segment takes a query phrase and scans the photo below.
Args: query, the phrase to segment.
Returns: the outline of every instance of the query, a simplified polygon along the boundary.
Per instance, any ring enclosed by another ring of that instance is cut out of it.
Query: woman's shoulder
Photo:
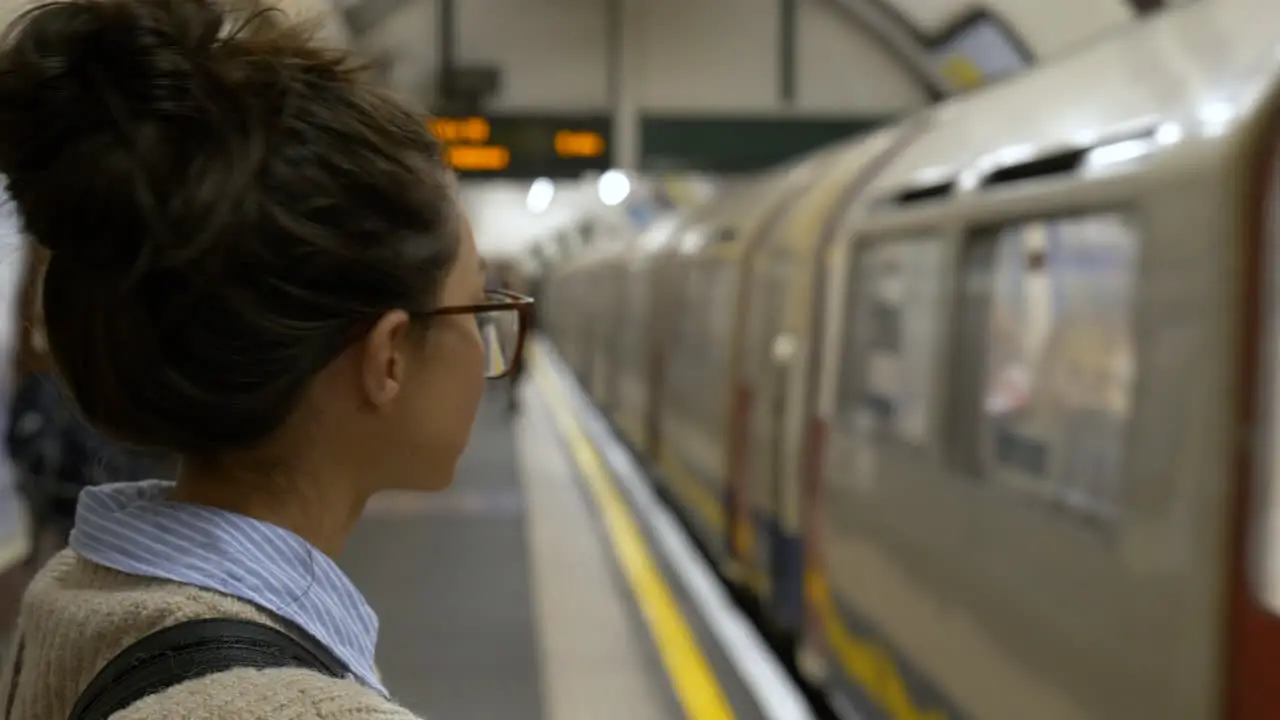
[[[125,647],[157,630],[188,620],[207,618],[243,619],[278,625],[278,619],[267,611],[231,596],[174,582],[128,575],[93,563],[67,550],[51,559],[32,582],[24,598],[18,633],[22,639],[24,667],[44,667],[48,673],[42,677],[24,675],[15,688],[15,717],[46,718],[66,717],[75,698],[96,672]],[[158,720],[176,717],[245,720],[415,720],[415,716],[354,680],[340,680],[302,669],[246,669],[226,672],[190,681],[143,700],[113,718],[117,720]]]
[[[240,669],[217,674],[184,683],[161,693],[145,698],[126,710],[112,716],[112,720],[166,720],[177,717],[194,720],[420,720],[417,716],[353,680],[339,680],[301,669],[276,669],[266,670]]]

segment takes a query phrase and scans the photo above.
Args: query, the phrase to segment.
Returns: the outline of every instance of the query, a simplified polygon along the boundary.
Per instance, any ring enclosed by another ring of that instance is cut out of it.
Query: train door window
[[[731,363],[730,350],[736,318],[737,267],[732,262],[714,261],[707,268],[707,294],[703,309],[706,319],[706,333],[704,341],[704,387],[707,392],[702,410],[704,419],[709,427],[719,427],[723,411],[724,399],[720,392]]]
[[[712,347],[708,348],[709,354],[718,363],[725,363],[729,360],[728,353],[735,321],[737,293],[737,268],[730,262],[714,264],[708,274],[708,304]]]
[[[620,284],[622,279],[619,265],[611,264],[603,274],[603,292],[602,303],[604,331],[606,344],[603,350],[609,357],[610,371],[614,373],[616,360],[623,340],[624,333],[621,312],[622,289]]]
[[[671,395],[668,401],[669,407],[682,413],[686,410],[684,400],[687,396],[687,389],[691,384],[690,377],[689,356],[697,341],[694,319],[688,309],[693,293],[688,279],[690,274],[684,265],[669,268],[671,279],[675,281],[675,286],[670,288],[673,297],[666,300],[672,305],[667,309],[671,316],[667,330],[670,334],[669,348],[669,359],[666,372]]]
[[[679,267],[679,305],[672,309],[675,315],[674,328],[678,353],[672,368],[673,376],[678,378],[678,383],[672,388],[677,392],[672,404],[685,414],[698,413],[697,400],[705,379],[706,354],[709,341],[707,323],[707,287],[703,272],[704,264],[694,261]]]
[[[977,460],[990,477],[1096,520],[1116,516],[1122,496],[1122,453],[1128,424],[1135,367],[1132,319],[1138,268],[1139,234],[1126,216],[1116,213],[1099,213],[1008,225],[975,242],[990,249],[966,252],[966,262],[986,264],[990,269],[967,267],[960,308],[988,306],[985,348],[961,341],[962,369],[970,369],[970,377],[956,380],[977,380],[971,368],[982,366],[977,402],[963,397],[955,409],[979,413],[954,418],[953,432],[965,426],[980,427],[981,438],[965,437],[963,431],[951,439],[980,448]],[[988,287],[976,287],[984,276]]]
[[[899,239],[873,241],[856,254],[846,304],[850,320],[844,343],[843,361],[838,393],[838,415],[843,425],[879,438],[893,438],[916,446],[928,442],[933,411],[935,354],[937,346],[940,303],[938,293],[943,247],[939,240],[930,236]]]
[[[626,292],[622,316],[628,321],[623,333],[625,348],[620,354],[621,364],[629,369],[629,373],[639,376],[647,365],[648,357],[651,314],[649,285],[653,280],[653,272],[648,262],[637,263],[623,278]]]
[[[748,272],[746,294],[747,314],[745,319],[747,336],[745,346],[747,353],[744,364],[744,370],[753,385],[758,382],[768,363],[769,339],[766,327],[769,302],[767,294],[769,268],[758,259]]]
[[[684,361],[688,371],[684,400],[693,420],[701,420],[704,413],[704,401],[709,389],[707,383],[709,373],[713,366],[714,340],[711,334],[711,303],[714,266],[704,260],[689,265],[686,283],[686,302],[680,309],[688,334]]]
[[[753,288],[753,295],[750,302],[756,332],[752,346],[752,356],[757,364],[755,372],[757,382],[764,383],[775,367],[774,350],[775,340],[783,325],[787,280],[791,265],[789,258],[782,255],[761,257],[763,267],[756,273],[761,282]]]

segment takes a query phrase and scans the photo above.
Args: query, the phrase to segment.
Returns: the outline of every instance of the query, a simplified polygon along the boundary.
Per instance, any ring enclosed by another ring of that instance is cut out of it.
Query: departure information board
[[[436,116],[427,120],[428,127],[446,146],[446,160],[457,171],[467,177],[522,178],[550,177],[555,178],[576,177],[587,171],[602,171],[610,168],[612,158],[611,119],[606,116],[504,116]]]

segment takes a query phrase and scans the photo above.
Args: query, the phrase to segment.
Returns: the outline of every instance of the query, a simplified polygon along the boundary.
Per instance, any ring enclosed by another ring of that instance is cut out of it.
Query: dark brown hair
[[[86,418],[105,433],[131,444],[208,458],[261,443],[287,419],[312,377],[383,313],[394,308],[430,312],[457,248],[458,210],[451,178],[440,163],[438,146],[417,116],[365,81],[361,69],[341,52],[315,46],[305,30],[238,2],[234,11],[211,0],[71,0],[39,6],[18,19],[0,48],[0,167],[29,236],[51,251],[42,298],[47,335],[55,363]]]

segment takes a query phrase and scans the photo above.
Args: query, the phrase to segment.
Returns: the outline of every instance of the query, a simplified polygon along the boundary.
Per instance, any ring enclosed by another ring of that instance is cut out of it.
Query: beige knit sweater
[[[186,620],[217,617],[276,623],[269,613],[229,596],[172,582],[130,576],[89,562],[67,549],[51,560],[33,581],[24,597],[17,636],[23,638],[23,655],[18,680],[13,684],[13,652],[9,653],[0,683],[0,717],[4,720],[66,720],[81,691],[111,658],[135,641],[152,632]],[[274,669],[270,670],[235,670],[189,681],[147,698],[111,717],[118,720],[416,720],[414,715],[353,680],[337,680],[306,670]],[[6,718],[3,710],[11,705],[12,710]]]

